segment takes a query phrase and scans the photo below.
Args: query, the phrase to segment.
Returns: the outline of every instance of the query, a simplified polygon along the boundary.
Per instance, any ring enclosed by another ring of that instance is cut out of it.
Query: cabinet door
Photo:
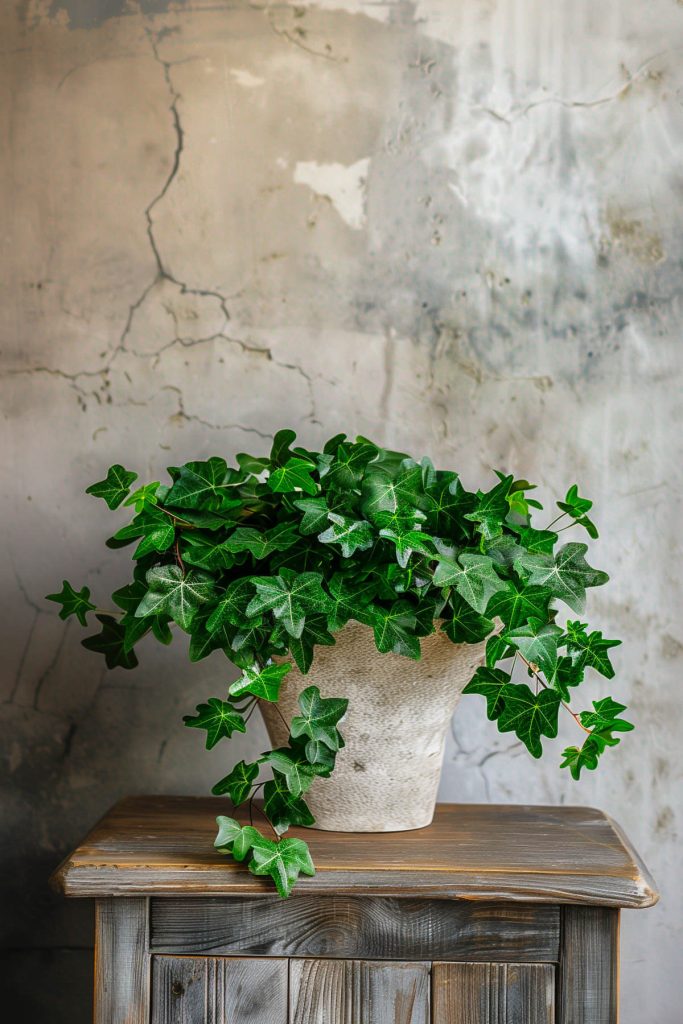
[[[170,956],[156,955],[152,957],[152,1001],[151,1024],[287,1024],[288,963],[283,959],[262,959]]]
[[[555,1024],[555,967],[549,964],[455,963],[434,963],[433,968],[433,1024]]]
[[[429,1024],[430,978],[430,965],[419,962],[412,963],[356,960],[324,960],[302,959],[290,961],[290,1024]]]

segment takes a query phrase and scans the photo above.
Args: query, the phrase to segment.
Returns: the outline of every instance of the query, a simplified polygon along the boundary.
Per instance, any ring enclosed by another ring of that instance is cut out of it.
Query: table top
[[[348,834],[293,827],[287,834],[307,840],[317,871],[315,878],[301,877],[293,893],[398,896],[584,904],[637,908],[652,906],[659,899],[652,878],[619,827],[604,813],[593,808],[504,805],[440,804],[430,827],[408,832]],[[55,872],[51,883],[67,896],[84,897],[151,895],[236,895],[273,894],[267,879],[253,877],[246,868],[213,850],[216,814],[236,815],[227,799],[166,796],[132,796],[117,803]]]

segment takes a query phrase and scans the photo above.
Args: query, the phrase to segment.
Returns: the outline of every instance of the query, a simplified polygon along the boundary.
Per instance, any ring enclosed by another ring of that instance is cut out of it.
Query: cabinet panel
[[[288,961],[280,959],[246,959],[234,958],[153,956],[152,961],[152,1001],[151,1024],[287,1024]]]
[[[428,964],[347,960],[303,960],[290,960],[290,1024],[430,1024],[430,968]]]
[[[433,1024],[554,1024],[555,967],[545,964],[514,964],[434,963],[433,968],[433,997],[434,1003]]]

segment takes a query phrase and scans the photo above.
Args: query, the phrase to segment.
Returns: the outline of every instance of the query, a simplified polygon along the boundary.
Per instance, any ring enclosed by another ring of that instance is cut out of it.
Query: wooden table
[[[230,813],[229,804],[216,798],[130,797],[115,805],[52,877],[66,897],[96,897],[95,1024],[447,1024],[615,1024],[618,1011],[618,931],[620,908],[646,908],[658,900],[652,879],[618,826],[599,810],[577,807],[440,805],[431,827],[413,832],[355,835],[291,829],[308,840],[317,869],[315,878],[302,878],[288,902],[275,897],[269,883],[213,851],[216,813]]]

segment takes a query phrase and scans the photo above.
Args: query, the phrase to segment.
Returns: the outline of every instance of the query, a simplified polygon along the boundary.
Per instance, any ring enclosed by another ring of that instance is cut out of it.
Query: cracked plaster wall
[[[275,428],[292,423],[310,445],[341,429],[362,432],[457,468],[475,487],[495,465],[537,480],[548,497],[576,479],[595,500],[603,538],[596,559],[614,581],[591,599],[592,620],[608,634],[624,636],[613,694],[631,705],[639,730],[579,787],[556,769],[562,737],[540,765],[488,724],[477,700],[463,702],[454,721],[440,792],[443,799],[587,803],[604,807],[623,824],[654,871],[665,898],[653,912],[623,915],[623,1021],[680,1021],[680,708],[683,649],[677,567],[681,489],[681,262],[683,254],[683,5],[675,0],[625,4],[616,0],[419,0],[415,3],[320,0],[316,3],[23,0],[0,9],[2,97],[2,352],[4,588],[2,621],[3,887],[5,961],[34,1021],[88,1020],[90,909],[50,899],[44,881],[56,862],[109,804],[126,791],[205,792],[222,770],[221,752],[199,757],[197,737],[180,726],[180,717],[226,677],[219,656],[190,667],[175,649],[144,648],[137,673],[105,672],[43,598],[65,575],[101,594],[125,580],[126,562],[102,546],[118,519],[81,493],[112,461],[122,461],[154,480],[167,464],[193,456],[265,449]],[[261,749],[263,732],[232,741],[236,757]]]

